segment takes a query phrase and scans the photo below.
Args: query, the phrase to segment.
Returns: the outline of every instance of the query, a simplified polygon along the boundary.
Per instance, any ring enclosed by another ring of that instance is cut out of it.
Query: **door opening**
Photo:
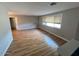
[[[12,30],[16,29],[15,17],[14,19],[14,17],[10,17],[9,19],[10,21],[10,25]]]

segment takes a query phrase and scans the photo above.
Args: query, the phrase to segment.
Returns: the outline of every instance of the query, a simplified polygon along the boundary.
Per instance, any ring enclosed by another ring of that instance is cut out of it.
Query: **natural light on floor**
[[[58,46],[56,42],[51,38],[46,35],[44,35],[44,40],[49,46],[54,48],[58,48]]]

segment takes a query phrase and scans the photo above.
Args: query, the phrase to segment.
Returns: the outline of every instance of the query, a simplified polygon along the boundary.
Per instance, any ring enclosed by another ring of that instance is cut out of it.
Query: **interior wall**
[[[50,15],[53,15],[62,13],[63,14],[62,19],[61,29],[52,28],[44,25],[42,25],[42,20],[40,16],[39,19],[39,28],[41,28],[55,34],[66,39],[67,40],[75,39],[75,36],[76,32],[79,19],[79,8],[72,8],[74,9],[65,10],[67,11],[62,11],[57,13],[51,14]],[[49,16],[49,15],[45,15],[48,16]]]
[[[77,31],[76,32],[75,39],[79,41],[79,23],[78,21]]]
[[[21,30],[26,29],[36,28],[38,24],[38,17],[34,16],[30,16],[22,15],[13,15],[18,18],[17,19],[16,22],[17,20],[17,30]]]
[[[12,36],[10,25],[8,14],[7,10],[1,3],[0,6],[0,56],[5,54],[13,39]]]

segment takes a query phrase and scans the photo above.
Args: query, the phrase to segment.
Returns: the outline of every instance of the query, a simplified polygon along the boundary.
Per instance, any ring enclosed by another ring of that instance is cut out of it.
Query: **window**
[[[42,17],[42,24],[50,27],[57,28],[61,28],[62,15],[63,14],[59,14],[57,15],[45,16]]]

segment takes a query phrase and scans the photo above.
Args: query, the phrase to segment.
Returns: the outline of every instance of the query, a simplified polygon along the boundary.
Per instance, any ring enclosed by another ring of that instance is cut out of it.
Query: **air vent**
[[[56,5],[56,2],[53,2],[49,5],[51,6]]]

